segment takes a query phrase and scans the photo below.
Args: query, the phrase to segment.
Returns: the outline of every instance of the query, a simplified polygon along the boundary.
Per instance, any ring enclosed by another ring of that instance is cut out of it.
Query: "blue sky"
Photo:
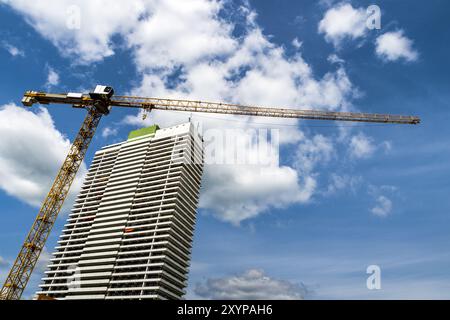
[[[311,299],[347,299],[450,298],[449,208],[450,148],[448,144],[450,65],[447,58],[450,54],[447,13],[450,6],[446,1],[376,1],[381,10],[381,29],[370,30],[359,26],[370,1],[230,1],[215,3],[197,0],[164,6],[158,1],[130,1],[130,8],[110,8],[99,21],[90,20],[90,15],[101,2],[79,1],[82,29],[67,29],[67,19],[48,13],[37,4],[30,8],[22,1],[0,1],[0,130],[3,142],[0,146],[0,219],[0,276],[4,278],[37,212],[37,204],[54,176],[70,140],[74,137],[84,116],[83,111],[65,106],[48,106],[48,113],[39,109],[13,111],[25,90],[45,90],[59,92],[91,90],[97,83],[112,85],[118,93],[133,93],[154,96],[171,96],[295,107],[300,103],[321,109],[417,115],[423,120],[419,126],[389,125],[355,125],[317,121],[265,121],[275,124],[286,141],[280,147],[280,168],[274,171],[281,182],[261,188],[263,196],[253,193],[261,177],[249,175],[256,184],[239,185],[240,168],[207,168],[195,236],[188,292],[190,298],[229,297],[242,291],[236,280],[272,294],[267,297],[304,297]],[[186,121],[189,115],[159,114],[144,123],[135,111],[116,109],[103,119],[85,160],[87,167],[96,149],[126,138],[129,130],[156,122],[163,125]],[[193,117],[208,127],[251,127],[262,120]],[[368,290],[366,268],[374,264],[380,266],[382,274],[382,290]],[[47,252],[52,251],[65,219],[64,213],[59,219],[47,244]],[[27,289],[27,298],[36,290],[41,266]],[[53,11],[63,13],[72,2],[62,1]],[[217,201],[221,183],[224,191],[237,190]],[[231,179],[222,181],[216,172],[226,173]],[[179,19],[180,23],[164,23],[166,17]],[[315,182],[315,187],[307,187],[306,178]],[[233,59],[239,60],[237,69],[231,66]],[[235,72],[224,77],[221,70]],[[348,12],[355,25],[345,28],[350,22]],[[253,214],[246,219],[250,207]]]

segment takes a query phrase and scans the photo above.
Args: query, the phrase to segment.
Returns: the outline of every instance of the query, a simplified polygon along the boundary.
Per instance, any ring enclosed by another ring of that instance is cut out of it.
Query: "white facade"
[[[203,163],[203,148],[202,139],[191,122],[165,129],[160,129],[153,133],[141,135],[118,144],[107,146],[96,152],[83,186],[65,225],[37,294],[42,294],[59,299],[180,299],[185,293]]]

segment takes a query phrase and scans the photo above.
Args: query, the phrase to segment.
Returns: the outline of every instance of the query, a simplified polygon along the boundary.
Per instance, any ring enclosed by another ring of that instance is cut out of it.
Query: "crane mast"
[[[0,293],[0,299],[5,300],[15,300],[20,299],[42,251],[66,197],[73,182],[101,118],[102,114],[98,112],[95,108],[91,108],[88,112],[82,125],[57,175],[49,192],[44,201],[32,226],[8,275]]]
[[[158,110],[165,110],[195,112],[223,114],[304,119],[348,121],[382,123],[405,124],[420,124],[420,118],[413,116],[345,112],[337,112],[280,108],[270,108],[258,106],[245,106],[236,104],[174,99],[155,98],[126,96],[114,96],[114,90],[107,86],[97,86],[95,90],[89,94],[71,93],[57,94],[32,91],[27,91],[22,100],[23,105],[31,107],[34,103],[45,104],[67,104],[77,108],[87,109],[87,115],[68,153],[42,206],[10,271],[0,292],[0,300],[13,300],[20,299],[36,264],[77,173],[102,116],[108,114],[112,107],[140,108],[145,111]]]

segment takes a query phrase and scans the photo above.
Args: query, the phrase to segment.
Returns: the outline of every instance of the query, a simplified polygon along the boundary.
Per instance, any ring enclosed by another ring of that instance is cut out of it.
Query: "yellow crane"
[[[88,94],[74,93],[57,94],[32,91],[27,91],[22,100],[23,105],[30,107],[35,103],[44,104],[67,104],[77,108],[87,109],[87,114],[64,162],[61,167],[49,192],[43,203],[35,220],[7,277],[1,290],[0,295],[0,300],[11,300],[20,299],[41,253],[82,161],[102,116],[109,114],[112,107],[143,108],[147,113],[154,109],[180,111],[255,116],[324,120],[351,121],[381,123],[412,124],[420,124],[420,118],[413,116],[340,112],[278,108],[270,108],[259,106],[245,106],[234,104],[172,99],[167,99],[129,96],[116,96],[112,87],[98,85],[93,92]]]

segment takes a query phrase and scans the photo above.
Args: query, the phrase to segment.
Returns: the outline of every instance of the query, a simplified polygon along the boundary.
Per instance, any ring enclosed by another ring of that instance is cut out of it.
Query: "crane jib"
[[[129,96],[112,96],[111,99],[101,99],[101,105],[104,108],[106,103],[113,107],[141,108],[147,110],[155,109],[177,111],[211,113],[271,117],[292,118],[318,120],[350,121],[361,122],[391,123],[404,124],[420,124],[420,118],[416,116],[410,116],[383,114],[379,114],[348,112],[338,112],[318,110],[305,110],[293,108],[282,108],[255,106],[248,106],[235,104],[176,99],[167,99]],[[26,92],[22,101],[24,105],[29,106],[33,105],[34,103],[47,104],[53,103],[58,104],[68,104],[81,108],[94,105],[98,100],[92,98],[90,95],[69,93],[65,94],[54,94],[41,92],[29,91]],[[103,109],[105,115],[109,110]]]

